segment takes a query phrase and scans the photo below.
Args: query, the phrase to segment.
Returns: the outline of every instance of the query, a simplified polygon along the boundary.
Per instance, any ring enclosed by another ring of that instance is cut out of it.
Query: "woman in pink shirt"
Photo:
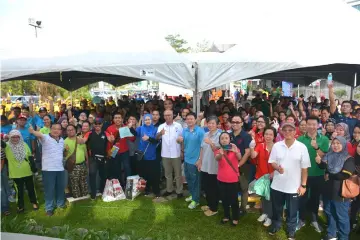
[[[214,152],[215,158],[218,162],[218,173],[217,178],[219,182],[219,186],[220,194],[222,200],[222,204],[224,209],[224,216],[220,223],[224,224],[230,221],[230,207],[231,205],[232,217],[232,225],[237,226],[239,218],[239,205],[238,198],[239,176],[239,172],[238,163],[241,158],[241,154],[239,149],[235,145],[230,143],[230,133],[224,132],[220,134],[219,140],[221,148]]]

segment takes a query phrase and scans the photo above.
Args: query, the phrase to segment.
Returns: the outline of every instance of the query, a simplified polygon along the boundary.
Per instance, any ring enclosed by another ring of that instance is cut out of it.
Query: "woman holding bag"
[[[157,161],[156,154],[157,141],[156,138],[157,129],[152,123],[152,114],[145,114],[143,118],[143,125],[136,129],[137,137],[140,138],[138,149],[135,153],[138,161],[141,161],[140,165],[141,167],[140,175],[147,181],[145,192],[145,195],[150,195],[150,190],[152,190],[155,196],[154,202],[155,201],[163,200],[160,197],[160,162]]]
[[[349,238],[350,228],[349,216],[350,198],[344,198],[342,193],[343,189],[342,185],[344,181],[352,176],[355,171],[355,167],[354,158],[349,155],[346,146],[347,142],[344,137],[337,136],[332,140],[330,150],[322,159],[318,155],[315,160],[321,169],[326,169],[325,176],[325,182],[323,195],[324,199],[324,210],[327,216],[328,227],[327,228],[327,239],[332,239],[338,237],[339,240],[346,240]]]
[[[263,133],[265,142],[263,143],[257,144],[255,148],[250,148],[251,152],[251,158],[256,159],[256,170],[255,179],[257,180],[266,174],[272,175],[274,171],[273,167],[268,162],[269,158],[274,142],[276,135],[276,130],[273,128],[266,128]],[[265,197],[261,198],[262,205],[262,209],[263,213],[257,220],[259,222],[264,222],[264,227],[269,227],[272,222],[271,220],[272,216],[272,204],[270,200],[266,200]]]
[[[239,218],[239,203],[238,199],[239,181],[239,171],[238,164],[241,159],[241,155],[240,151],[235,144],[230,144],[230,133],[224,132],[220,134],[219,140],[221,148],[214,152],[215,158],[218,162],[218,173],[217,177],[219,185],[220,194],[224,211],[224,216],[220,223],[225,224],[230,221],[230,207],[231,205],[232,217],[232,225],[237,227]]]
[[[35,190],[33,178],[33,174],[31,170],[29,158],[30,158],[31,154],[30,148],[28,146],[24,141],[21,134],[18,130],[12,130],[9,134],[9,142],[6,147],[5,150],[6,157],[8,161],[9,173],[9,177],[14,180],[16,192],[18,209],[18,213],[24,212],[24,184],[27,190],[30,201],[33,205],[33,210],[39,210]]]

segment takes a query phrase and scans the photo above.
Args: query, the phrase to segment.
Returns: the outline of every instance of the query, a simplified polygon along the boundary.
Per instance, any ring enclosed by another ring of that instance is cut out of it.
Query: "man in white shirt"
[[[182,135],[182,126],[178,123],[174,122],[173,117],[173,110],[165,110],[164,115],[165,123],[161,124],[158,129],[157,139],[162,139],[162,148],[161,153],[166,180],[166,192],[163,196],[170,196],[173,192],[174,189],[173,184],[173,170],[175,173],[176,189],[176,193],[179,199],[183,196],[183,184],[181,174],[181,145],[177,141],[178,137]]]
[[[295,139],[296,129],[295,124],[286,122],[281,129],[284,135],[284,140],[277,143],[273,146],[269,159],[269,163],[271,163],[275,171],[271,187],[271,198],[273,209],[273,214],[272,223],[269,234],[274,235],[281,227],[283,208],[286,202],[287,219],[287,229],[288,239],[295,239],[295,234],[297,223],[297,213],[299,209],[299,196],[303,196],[306,191],[306,187],[308,172],[308,168],[311,166],[309,154],[306,146]]]
[[[54,212],[55,207],[60,208],[65,208],[65,174],[63,164],[64,140],[60,137],[61,133],[61,125],[56,123],[51,126],[51,130],[50,134],[43,134],[34,130],[31,125],[29,128],[29,132],[35,136],[41,141],[42,147],[42,175],[44,187],[45,203],[45,209],[47,216],[52,216]]]

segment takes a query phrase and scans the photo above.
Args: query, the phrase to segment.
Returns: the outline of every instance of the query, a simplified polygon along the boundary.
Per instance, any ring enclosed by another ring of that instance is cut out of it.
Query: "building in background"
[[[360,11],[360,0],[344,0],[345,2],[355,8]]]

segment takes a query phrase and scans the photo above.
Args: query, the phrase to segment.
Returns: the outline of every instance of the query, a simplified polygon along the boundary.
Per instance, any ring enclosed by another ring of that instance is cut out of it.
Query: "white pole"
[[[297,96],[299,99],[300,93],[300,84],[298,84],[297,92]]]

